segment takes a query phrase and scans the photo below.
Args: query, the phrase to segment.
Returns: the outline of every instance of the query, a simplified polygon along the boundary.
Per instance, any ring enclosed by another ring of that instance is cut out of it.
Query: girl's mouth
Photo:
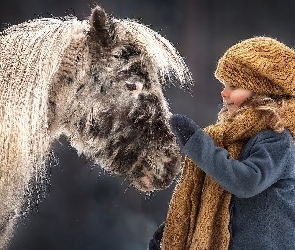
[[[226,103],[226,105],[225,105],[228,110],[231,111],[235,110],[236,107],[234,103]]]
[[[230,107],[234,105],[234,103],[229,103],[225,102],[225,106],[228,107]]]

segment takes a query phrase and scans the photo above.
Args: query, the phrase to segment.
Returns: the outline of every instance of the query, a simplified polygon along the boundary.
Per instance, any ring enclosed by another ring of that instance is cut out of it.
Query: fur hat
[[[256,37],[249,39],[247,39],[229,48],[219,60],[215,73],[215,77],[220,81],[224,83],[228,83],[258,93],[266,94],[287,95],[295,96],[295,51],[278,41],[268,37]]]

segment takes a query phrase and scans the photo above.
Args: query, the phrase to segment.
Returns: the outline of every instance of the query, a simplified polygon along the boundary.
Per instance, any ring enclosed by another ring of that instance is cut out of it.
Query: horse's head
[[[93,11],[89,21],[89,30],[85,40],[86,48],[82,50],[89,55],[83,60],[87,63],[85,77],[75,83],[66,76],[67,71],[63,70],[65,76],[58,78],[68,81],[67,85],[75,86],[75,91],[63,92],[63,98],[71,98],[66,104],[58,103],[62,106],[63,122],[66,133],[73,145],[80,152],[91,158],[103,168],[112,173],[126,177],[137,189],[145,191],[163,189],[169,186],[181,167],[181,156],[169,124],[170,112],[165,98],[163,94],[163,87],[168,83],[178,82],[181,87],[185,87],[192,82],[191,76],[183,60],[171,44],[161,36],[149,28],[137,22],[129,20],[120,20],[110,17],[98,6]]]

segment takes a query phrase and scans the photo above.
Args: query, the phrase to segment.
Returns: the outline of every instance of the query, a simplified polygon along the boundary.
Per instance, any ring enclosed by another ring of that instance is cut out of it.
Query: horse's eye
[[[129,91],[135,91],[137,89],[137,85],[135,83],[131,83],[127,81],[126,80],[125,85]]]

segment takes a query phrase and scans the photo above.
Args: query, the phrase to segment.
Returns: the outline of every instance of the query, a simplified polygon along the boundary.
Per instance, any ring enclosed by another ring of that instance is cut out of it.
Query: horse
[[[64,135],[79,155],[83,155],[111,174],[122,176],[130,182],[135,189],[145,192],[166,189],[180,172],[183,159],[169,123],[171,112],[167,101],[163,93],[164,88],[171,85],[178,85],[184,89],[189,89],[193,81],[189,68],[180,54],[168,40],[152,29],[136,20],[116,18],[106,13],[102,7],[98,6],[91,10],[91,14],[86,20],[79,20],[72,15],[61,18],[38,18],[8,27],[0,33],[0,146],[0,249],[4,249],[13,235],[13,229],[18,219],[33,205],[34,195],[41,193],[48,180],[48,167],[53,143]]]

